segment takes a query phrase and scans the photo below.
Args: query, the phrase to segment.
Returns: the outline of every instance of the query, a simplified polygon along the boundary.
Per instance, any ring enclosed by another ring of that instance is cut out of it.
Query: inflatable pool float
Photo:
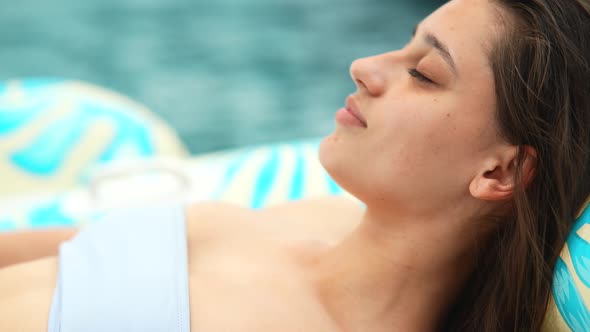
[[[189,157],[184,146],[171,128],[143,106],[119,94],[81,82],[51,79],[33,79],[0,83],[0,153],[4,158],[0,162],[0,230],[13,230],[45,227],[76,226],[97,218],[109,210],[165,200],[221,200],[255,208],[308,197],[345,194],[325,172],[317,160],[318,139],[279,143],[212,153]]]
[[[158,155],[183,156],[188,153],[172,129],[145,108],[127,98],[107,90],[80,82],[51,79],[31,79],[19,81],[11,81],[0,84],[0,151],[3,158],[0,162],[0,197],[34,191],[59,190],[67,189],[82,181],[89,166],[106,163],[115,160],[142,157],[146,158]]]
[[[219,200],[254,208],[259,208],[292,200],[329,195],[342,195],[354,199],[339,187],[326,173],[317,160],[318,139],[279,143],[218,152],[190,157],[174,131],[145,108],[123,96],[82,82],[37,79],[0,83],[0,152],[3,158],[0,162],[0,230],[9,230],[81,225],[96,220],[109,210],[169,200],[178,201]],[[584,208],[578,217],[555,267],[551,299],[543,330],[549,332],[574,331],[590,331],[590,208]]]

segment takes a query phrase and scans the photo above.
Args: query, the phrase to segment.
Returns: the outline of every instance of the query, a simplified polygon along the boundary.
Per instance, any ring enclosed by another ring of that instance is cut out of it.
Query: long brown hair
[[[553,268],[573,223],[576,212],[590,192],[590,6],[587,0],[491,0],[498,8],[504,24],[499,38],[490,54],[490,61],[493,68],[498,106],[497,111],[498,132],[509,142],[517,146],[527,145],[536,149],[537,155],[535,177],[530,185],[524,187],[520,172],[525,154],[523,149],[519,149],[515,179],[516,187],[512,201],[513,211],[509,217],[504,217],[492,236],[489,246],[479,258],[474,273],[449,314],[444,331],[538,331],[542,325],[550,295]]]

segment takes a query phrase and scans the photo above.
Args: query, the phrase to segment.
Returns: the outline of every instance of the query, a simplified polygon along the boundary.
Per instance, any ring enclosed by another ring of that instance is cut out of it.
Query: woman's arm
[[[55,229],[53,230],[48,230],[28,231],[0,233],[0,268],[10,265],[33,260],[49,256],[54,256],[58,254],[59,245],[63,242],[69,240],[77,233],[78,229]]]

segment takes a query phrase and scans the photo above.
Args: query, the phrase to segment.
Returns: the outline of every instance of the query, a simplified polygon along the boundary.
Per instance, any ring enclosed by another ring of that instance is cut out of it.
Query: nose
[[[385,87],[386,83],[383,68],[380,68],[378,56],[374,56],[354,60],[350,67],[350,73],[351,77],[357,86],[358,90],[366,92],[375,97],[382,95],[385,91]]]

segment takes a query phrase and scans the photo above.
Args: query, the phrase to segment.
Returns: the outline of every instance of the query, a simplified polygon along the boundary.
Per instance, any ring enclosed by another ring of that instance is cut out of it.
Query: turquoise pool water
[[[415,24],[444,1],[368,0],[221,0],[211,1],[167,0],[90,0],[76,2],[65,0],[44,1],[23,0],[13,2],[0,10],[0,79],[27,77],[63,77],[84,80],[122,92],[148,106],[173,126],[193,153],[254,144],[321,136],[330,132],[334,125],[334,113],[355,88],[349,77],[348,68],[353,59],[398,48],[406,43]]]

